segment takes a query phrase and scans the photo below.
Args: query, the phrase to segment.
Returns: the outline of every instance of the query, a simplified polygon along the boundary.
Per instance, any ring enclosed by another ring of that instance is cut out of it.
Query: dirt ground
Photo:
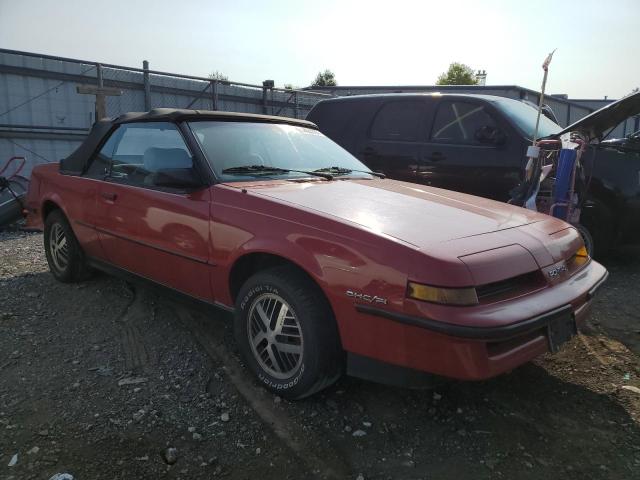
[[[47,271],[41,235],[0,231],[0,479],[48,479],[58,473],[69,473],[78,479],[256,479],[342,478],[347,479],[640,479],[640,393],[622,386],[640,387],[640,251],[624,251],[606,262],[612,277],[596,300],[590,330],[575,339],[556,355],[548,355],[499,378],[479,383],[448,383],[433,391],[405,390],[347,378],[311,399],[291,404],[260,389],[240,364],[230,337],[230,318],[224,314],[206,314],[169,301],[155,290],[99,274],[79,285],[58,284]]]

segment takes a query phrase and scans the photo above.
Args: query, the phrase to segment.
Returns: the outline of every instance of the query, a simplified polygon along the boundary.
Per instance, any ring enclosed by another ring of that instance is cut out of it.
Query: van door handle
[[[114,201],[117,199],[117,195],[116,193],[108,192],[101,192],[101,194],[100,194],[105,200],[113,202]]]
[[[426,157],[427,160],[434,161],[434,162],[443,160],[447,159],[445,158],[447,157],[440,152],[435,152],[430,155]]]

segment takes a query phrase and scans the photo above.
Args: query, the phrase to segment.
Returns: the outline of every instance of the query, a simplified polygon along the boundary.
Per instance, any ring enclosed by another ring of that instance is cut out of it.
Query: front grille
[[[478,299],[481,303],[489,301],[493,301],[514,296],[541,288],[544,284],[544,280],[539,271],[534,271],[504,280],[476,287]]]

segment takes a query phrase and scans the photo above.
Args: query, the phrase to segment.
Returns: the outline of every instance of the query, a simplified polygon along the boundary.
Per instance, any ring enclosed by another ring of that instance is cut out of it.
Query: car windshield
[[[357,175],[361,176],[370,170],[344,149],[315,129],[285,124],[250,122],[206,121],[196,121],[189,124],[217,177],[224,181],[243,181],[250,177],[302,178],[310,176],[304,172],[327,171],[333,175]]]
[[[519,101],[508,99],[501,99],[495,102],[495,106],[504,112],[528,138],[532,139],[534,135],[537,115],[537,109],[525,103]],[[538,138],[543,138],[557,133],[561,131],[562,127],[543,115],[541,115],[538,132]]]

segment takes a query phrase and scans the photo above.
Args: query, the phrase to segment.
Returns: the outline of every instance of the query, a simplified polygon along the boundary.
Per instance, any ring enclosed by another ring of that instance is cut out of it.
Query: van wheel
[[[609,209],[600,203],[596,203],[594,208],[585,210],[577,227],[583,237],[586,246],[589,253],[592,258],[601,259],[605,257],[613,247],[615,235],[614,234],[615,228],[612,220],[612,216]],[[591,243],[591,249],[587,243],[589,239]],[[584,233],[586,230],[586,237]]]
[[[51,272],[56,279],[65,283],[77,282],[86,278],[88,271],[84,254],[64,214],[59,210],[55,210],[46,217],[44,228],[44,244],[47,261]]]
[[[587,252],[591,258],[594,258],[595,253],[596,253],[594,240],[592,235],[585,225],[579,224],[575,225],[575,226],[582,238]]]
[[[306,275],[295,268],[286,266],[272,268],[255,274],[243,285],[237,297],[234,328],[236,341],[246,363],[262,385],[274,393],[291,400],[304,398],[333,384],[342,375],[344,355],[341,348],[335,319],[328,303],[319,289]]]

